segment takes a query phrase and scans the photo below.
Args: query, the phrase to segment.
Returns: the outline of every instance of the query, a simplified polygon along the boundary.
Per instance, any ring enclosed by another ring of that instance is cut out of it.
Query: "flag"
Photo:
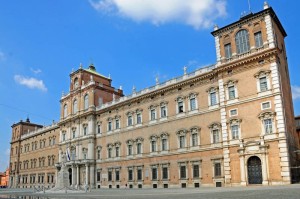
[[[66,152],[67,161],[70,161],[70,149],[68,148],[67,147]]]

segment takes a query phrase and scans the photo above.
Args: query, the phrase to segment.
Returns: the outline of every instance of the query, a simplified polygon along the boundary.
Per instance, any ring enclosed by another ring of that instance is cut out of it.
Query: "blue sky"
[[[216,59],[214,39],[210,33],[213,29],[213,25],[217,24],[221,27],[239,19],[241,13],[248,10],[248,0],[101,0],[37,0],[19,1],[13,0],[7,1],[1,0],[0,5],[0,94],[0,149],[3,153],[0,159],[0,171],[4,170],[8,163],[9,142],[11,138],[11,125],[21,119],[25,120],[28,115],[32,122],[48,126],[53,120],[58,121],[60,108],[59,100],[63,91],[68,93],[69,85],[69,74],[73,68],[77,69],[81,62],[85,68],[92,62],[96,67],[97,71],[106,76],[111,75],[115,88],[122,86],[126,95],[131,93],[133,85],[139,90],[155,84],[156,75],[161,82],[183,74],[183,67],[188,65],[188,71],[192,71],[205,65],[214,64]],[[296,1],[271,0],[267,2],[274,8],[288,35],[286,43],[291,81],[293,88],[295,114],[300,116],[300,93],[299,62],[297,58],[300,53],[298,36],[300,35],[300,29],[297,25],[300,2]],[[259,12],[263,6],[263,0],[250,0],[252,12]]]

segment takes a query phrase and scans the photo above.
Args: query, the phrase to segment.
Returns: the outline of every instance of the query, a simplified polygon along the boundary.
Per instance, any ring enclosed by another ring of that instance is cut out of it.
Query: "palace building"
[[[28,120],[17,123],[12,126],[12,134],[10,164],[10,187],[54,186],[59,170],[63,162],[68,169],[70,185],[75,188],[87,185],[93,188],[160,188],[234,186],[245,186],[253,184],[271,185],[290,184],[294,175],[291,168],[299,164],[299,160],[295,151],[299,150],[299,138],[296,130],[285,45],[284,40],[287,34],[272,8],[266,2],[262,11],[243,16],[238,21],[221,28],[216,27],[212,33],[215,40],[217,58],[216,64],[188,73],[185,68],[182,76],[161,83],[157,80],[156,85],[139,91],[133,90],[132,94],[124,96],[122,89],[113,88],[111,77],[106,77],[97,72],[95,66],[91,65],[87,68],[81,67],[70,74],[70,92],[61,96],[60,121],[47,127],[32,123]]]

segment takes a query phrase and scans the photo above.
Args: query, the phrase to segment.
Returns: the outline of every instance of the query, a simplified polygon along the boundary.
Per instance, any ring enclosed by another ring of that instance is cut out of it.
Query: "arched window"
[[[248,52],[250,50],[249,41],[249,35],[247,30],[241,30],[236,34],[235,38],[237,53],[238,54],[240,54]]]
[[[89,105],[88,99],[89,100],[88,94],[87,93],[84,97],[84,110],[88,109]]]
[[[73,102],[73,114],[76,114],[78,110],[78,106],[76,98]]]
[[[63,109],[64,111],[63,112],[63,116],[64,118],[67,117],[67,104],[65,104]]]
[[[75,78],[74,81],[74,89],[76,89],[79,85],[78,78]]]

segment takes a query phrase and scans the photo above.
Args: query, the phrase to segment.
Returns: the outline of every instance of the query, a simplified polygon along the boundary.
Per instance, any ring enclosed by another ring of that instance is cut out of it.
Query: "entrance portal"
[[[261,162],[260,158],[256,156],[253,156],[248,159],[247,169],[248,171],[248,183],[251,184],[262,184],[262,171]]]
[[[72,184],[72,169],[70,168],[68,169],[69,177],[69,182],[71,186]]]

